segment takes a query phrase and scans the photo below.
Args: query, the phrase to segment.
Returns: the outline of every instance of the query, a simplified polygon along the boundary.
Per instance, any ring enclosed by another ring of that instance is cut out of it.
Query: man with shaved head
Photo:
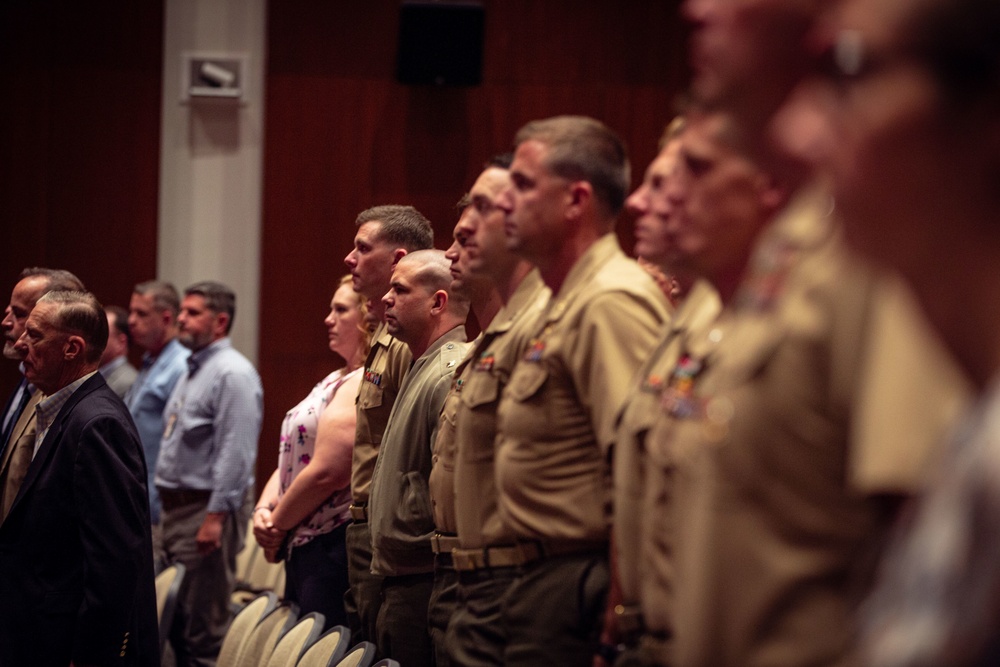
[[[415,361],[403,381],[388,421],[373,474],[369,502],[369,517],[373,551],[372,572],[383,577],[382,600],[376,624],[379,651],[409,667],[435,664],[428,629],[428,606],[433,580],[434,557],[430,541],[435,527],[427,483],[431,468],[431,447],[450,380],[467,349],[464,324],[470,306],[467,298],[451,288],[450,263],[442,250],[420,250],[401,257],[393,270],[389,290],[383,298],[387,330],[408,347]]]

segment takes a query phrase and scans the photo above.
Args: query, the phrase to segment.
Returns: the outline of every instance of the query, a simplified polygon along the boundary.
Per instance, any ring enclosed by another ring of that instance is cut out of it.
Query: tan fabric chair
[[[295,667],[299,659],[306,649],[316,641],[323,631],[325,623],[325,617],[321,614],[314,612],[303,617],[286,633],[281,637],[266,663],[266,667]]]
[[[290,603],[283,603],[274,609],[255,626],[243,647],[240,658],[238,663],[239,667],[265,667],[270,656],[281,637],[294,626],[298,619],[299,611],[297,605]]]
[[[160,651],[162,656],[176,609],[179,591],[184,578],[185,568],[183,564],[177,563],[165,568],[155,579],[156,605],[159,625]]]
[[[370,667],[374,659],[376,650],[375,645],[369,642],[360,642],[347,653],[335,667]]]
[[[231,606],[235,612],[242,608],[247,602],[262,592],[269,591],[274,591],[279,599],[283,597],[284,585],[284,563],[269,563],[265,558],[263,552],[254,538],[251,531],[246,538],[247,544],[237,557],[239,573],[239,562],[241,558],[245,559],[246,567],[242,575],[238,574],[235,589],[231,597]],[[250,548],[250,553],[243,555]]]
[[[248,579],[250,568],[254,560],[261,551],[259,545],[253,535],[253,520],[250,519],[246,535],[244,547],[237,555],[236,562],[236,570],[235,574],[237,583],[243,582]]]
[[[333,667],[341,661],[350,643],[350,630],[343,626],[334,626],[313,643],[303,654],[300,658],[297,667]]]
[[[239,667],[243,649],[253,630],[263,618],[272,612],[277,606],[277,598],[275,594],[268,592],[258,596],[243,608],[234,618],[224,638],[217,661],[217,667]]]

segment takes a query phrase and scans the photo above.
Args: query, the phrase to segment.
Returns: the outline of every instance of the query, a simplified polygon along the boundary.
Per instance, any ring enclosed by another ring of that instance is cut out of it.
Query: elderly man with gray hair
[[[153,665],[160,663],[145,466],[140,441],[126,407],[96,370],[108,337],[108,320],[94,295],[78,291],[54,291],[40,297],[31,312],[15,348],[23,360],[26,379],[45,396],[36,406],[37,430],[34,439],[18,440],[5,477],[0,538],[0,664]]]

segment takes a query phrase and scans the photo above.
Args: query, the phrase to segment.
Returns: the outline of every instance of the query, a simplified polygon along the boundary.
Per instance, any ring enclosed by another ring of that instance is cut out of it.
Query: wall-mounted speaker
[[[397,77],[400,83],[414,85],[473,86],[481,83],[483,50],[484,8],[480,2],[453,1],[444,0],[436,2],[406,0],[401,4],[397,68]]]

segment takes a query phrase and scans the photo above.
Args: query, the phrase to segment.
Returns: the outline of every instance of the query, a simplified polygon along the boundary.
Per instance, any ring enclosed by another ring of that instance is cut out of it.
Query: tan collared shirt
[[[495,468],[502,519],[517,537],[565,542],[597,542],[608,539],[611,516],[611,482],[608,455],[614,436],[615,423],[632,378],[661,336],[669,318],[665,297],[650,277],[621,251],[613,234],[607,234],[587,250],[571,270],[558,294],[554,296],[502,395],[498,411],[500,436]]]
[[[687,339],[686,350],[700,370],[693,379],[693,410],[679,410],[676,401],[647,437],[650,467],[667,481],[665,500],[652,510],[666,517],[674,575],[672,596],[674,653],[668,663],[688,665],[808,664],[856,665],[853,643],[854,613],[866,590],[892,518],[877,496],[918,492],[924,484],[922,464],[956,412],[962,390],[955,370],[934,362],[943,356],[928,348],[905,360],[876,346],[888,293],[878,275],[845,254],[835,225],[822,216],[826,201],[807,197],[766,231],[741,290],[704,335]],[[921,339],[924,325],[911,311],[891,306],[901,320],[891,326],[912,336],[904,348]],[[869,415],[901,413],[906,415],[890,429],[861,428]],[[909,402],[916,392],[936,397]]]
[[[650,467],[647,439],[656,422],[664,417],[661,405],[662,393],[670,382],[672,373],[689,337],[704,337],[720,312],[721,304],[714,288],[705,281],[697,281],[678,309],[665,336],[635,378],[618,423],[613,456],[614,498],[614,538],[617,555],[617,574],[624,606],[641,608],[646,629],[657,632],[671,629],[668,604],[672,587],[672,563],[669,558],[671,531],[665,506],[669,487],[666,477]]]
[[[487,326],[460,368],[444,408],[435,449],[434,467],[431,476],[431,491],[438,531],[457,532],[464,548],[479,548],[488,544],[504,544],[514,540],[504,528],[497,511],[497,495],[494,478],[494,458],[497,423],[496,411],[501,391],[531,337],[535,323],[548,301],[550,292],[536,270],[531,272],[524,278],[507,303]]]
[[[428,488],[428,481],[431,469],[431,448],[435,439],[439,416],[453,376],[468,350],[464,326],[458,326],[442,335],[415,361],[402,386],[397,400],[389,419],[372,478],[369,517],[373,551],[371,571],[384,577],[433,572],[431,537],[434,531],[434,521]]]
[[[407,346],[389,334],[384,322],[379,324],[372,338],[373,342],[364,366],[364,372],[357,400],[357,419],[355,445],[353,452],[351,487],[353,503],[358,505],[368,503],[371,480],[383,434],[393,405],[403,380],[411,364],[412,356]]]

